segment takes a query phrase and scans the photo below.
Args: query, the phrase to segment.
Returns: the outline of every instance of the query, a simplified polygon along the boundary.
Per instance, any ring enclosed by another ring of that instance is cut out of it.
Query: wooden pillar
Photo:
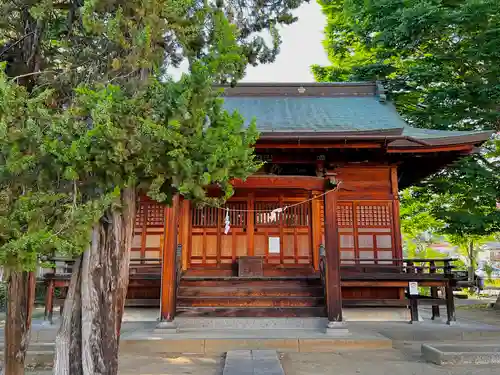
[[[321,206],[322,202],[320,198],[316,198],[311,201],[311,215],[312,221],[311,220],[312,229],[311,227],[312,242],[311,240],[312,246],[313,266],[315,270],[319,270],[319,248],[322,242],[321,223]],[[314,191],[312,193],[312,198],[319,196],[322,192]]]
[[[175,294],[176,288],[176,260],[177,238],[177,234],[179,210],[179,195],[175,195],[171,206],[165,208],[165,218],[164,245],[162,251],[161,295],[160,312],[160,320],[169,322],[173,321],[175,314],[175,310],[176,298]]]
[[[189,200],[184,199],[181,204],[180,220],[179,231],[180,244],[182,245],[182,267],[183,271],[186,271],[188,267],[189,255],[190,240],[191,232],[191,206]]]
[[[248,197],[248,201],[247,208],[250,212],[247,212],[247,219],[246,217],[247,223],[246,229],[247,241],[247,254],[250,256],[254,256],[254,252],[255,222],[255,215],[253,211],[255,208],[255,193],[249,193]]]
[[[439,304],[435,304],[437,305],[432,305],[432,320],[436,320],[435,319],[440,317],[440,309]],[[436,264],[434,260],[433,260],[429,262],[430,266],[430,273],[432,274],[436,274],[437,270]],[[431,298],[434,299],[438,299],[438,288],[436,287],[431,287]]]
[[[338,230],[336,210],[337,194],[333,191],[325,194],[325,210],[324,214],[325,220],[325,242],[326,264],[326,286],[327,308],[327,313],[329,322],[342,322],[342,302],[340,276],[340,256],[338,238]]]
[[[400,206],[398,191],[398,186],[397,167],[393,166],[391,169],[391,190],[393,197],[392,203],[393,225],[394,238],[395,256],[397,258],[402,258],[403,254],[402,249],[401,233],[400,220],[400,213],[399,204]]]

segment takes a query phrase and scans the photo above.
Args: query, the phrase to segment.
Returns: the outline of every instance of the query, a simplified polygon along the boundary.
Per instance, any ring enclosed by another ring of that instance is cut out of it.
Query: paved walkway
[[[223,375],[285,375],[276,351],[272,350],[230,350],[226,355]]]
[[[332,374],[339,375],[385,375],[389,374],[396,375],[495,375],[499,374],[498,365],[478,366],[464,366],[442,367],[424,362],[412,347],[412,351],[396,350],[398,349],[357,352],[317,353],[288,353],[282,354],[282,364],[286,375],[328,375]]]
[[[429,309],[422,309],[423,322],[413,325],[402,322],[391,323],[387,322],[370,323],[354,322],[347,325],[354,334],[374,335],[391,340],[393,348],[384,348],[373,350],[365,348],[360,352],[348,347],[331,347],[331,343],[327,344],[329,353],[316,351],[303,353],[291,346],[284,350],[276,347],[285,375],[355,375],[359,374],[374,375],[398,374],[407,375],[483,375],[498,374],[498,367],[484,366],[462,366],[450,368],[441,367],[426,363],[421,359],[420,348],[422,343],[467,341],[467,345],[479,345],[483,342],[500,343],[500,312],[468,306],[479,302],[458,302],[457,316],[458,324],[453,326],[428,320],[430,313]],[[120,375],[171,375],[192,374],[223,375],[224,356],[207,354],[172,354],[170,350],[151,350],[155,345],[154,321],[144,322],[137,321],[138,314],[123,324],[122,341],[138,339],[144,335],[152,337],[148,348],[134,352],[125,352],[120,354]],[[288,338],[319,338],[325,334],[316,330],[246,330],[231,332],[208,329],[172,333],[170,341],[183,337],[188,340],[201,339],[217,340],[229,335],[243,344],[238,347],[226,347],[224,351],[235,349],[250,349],[248,340],[258,340],[266,337],[281,340],[285,343]],[[57,330],[57,326],[35,319],[33,339],[39,342],[53,341]],[[189,349],[176,346],[176,349],[185,353],[194,353]],[[29,373],[35,375],[49,375],[50,372]],[[269,375],[263,372],[258,375]],[[247,355],[252,351],[246,350]],[[161,347],[159,341],[156,346]]]

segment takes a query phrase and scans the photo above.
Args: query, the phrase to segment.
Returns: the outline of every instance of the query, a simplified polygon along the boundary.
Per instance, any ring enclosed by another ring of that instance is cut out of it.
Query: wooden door
[[[213,207],[192,207],[191,212],[191,238],[189,256],[189,265],[195,265],[218,266],[235,262],[238,256],[248,255],[247,242],[247,226],[248,208],[247,199],[233,199],[221,208]],[[226,235],[224,232],[226,215],[229,215],[230,221],[230,230]]]
[[[302,198],[288,198],[281,195],[278,200],[276,197],[268,198],[260,198],[255,201],[254,224],[255,228],[254,237],[254,255],[259,256],[263,256],[267,264],[287,265],[312,264],[311,212],[311,202],[300,203],[305,200]],[[274,215],[270,212],[280,207],[288,207],[282,212]]]

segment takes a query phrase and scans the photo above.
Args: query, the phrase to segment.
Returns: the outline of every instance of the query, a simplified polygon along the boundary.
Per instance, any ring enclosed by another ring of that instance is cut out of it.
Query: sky
[[[247,73],[242,82],[315,82],[310,68],[312,64],[329,65],[326,53],[322,45],[323,38],[323,31],[326,21],[325,17],[322,13],[319,4],[314,0],[309,3],[305,3],[294,12],[298,19],[294,24],[281,28],[280,33],[282,40],[280,51],[274,63],[270,64],[263,64],[256,67],[251,66],[247,68]],[[183,64],[181,68],[170,72],[174,78],[178,78],[183,70]]]
[[[309,3],[305,3],[294,12],[299,21],[289,26],[285,27],[281,30],[282,42],[280,53],[277,57],[275,62],[271,64],[260,65],[256,67],[248,67],[246,77],[241,81],[248,82],[313,82],[314,79],[310,69],[311,65],[315,64],[324,65],[329,65],[326,53],[322,45],[323,38],[323,31],[326,21],[325,17],[322,13],[319,5],[315,0]]]

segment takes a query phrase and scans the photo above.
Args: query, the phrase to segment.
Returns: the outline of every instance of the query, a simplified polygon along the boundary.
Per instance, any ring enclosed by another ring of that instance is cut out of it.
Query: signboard
[[[280,252],[280,237],[269,237],[268,241],[269,249],[268,253],[271,254],[279,254]]]
[[[409,282],[409,294],[412,295],[418,295],[418,282]]]

